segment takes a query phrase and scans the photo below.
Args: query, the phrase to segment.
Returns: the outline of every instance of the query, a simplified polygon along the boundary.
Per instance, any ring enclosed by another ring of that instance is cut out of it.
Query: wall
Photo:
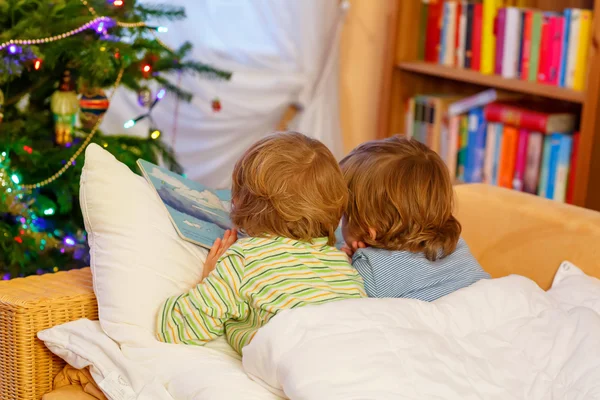
[[[351,7],[347,14],[341,42],[340,55],[340,100],[342,132],[344,139],[344,148],[347,153],[358,144],[376,137],[378,103],[380,93],[387,28],[387,15],[390,11],[391,0],[350,0]]]

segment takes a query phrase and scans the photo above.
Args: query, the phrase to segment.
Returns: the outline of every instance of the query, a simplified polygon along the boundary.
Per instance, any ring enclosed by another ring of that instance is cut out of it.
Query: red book
[[[551,25],[550,16],[543,14],[542,21],[540,52],[540,56],[538,72],[538,82],[542,83],[546,83],[549,81],[550,63],[551,58],[552,42]]]
[[[504,8],[499,9],[496,17],[495,26],[496,47],[495,50],[495,68],[494,72],[498,75],[502,75],[502,64],[504,56],[504,45],[506,22],[506,9]]]
[[[580,133],[576,132],[573,136],[573,145],[572,149],[570,169],[569,173],[567,190],[566,197],[566,203],[573,204],[574,191],[575,185],[576,174],[576,170],[578,155],[578,150],[580,138]]]
[[[549,61],[547,83],[558,86],[559,82],[559,76],[560,72],[562,51],[565,22],[564,17],[560,16],[554,16],[550,18],[550,42],[551,51]]]
[[[427,20],[425,55],[425,61],[437,63],[440,46],[441,20],[443,9],[443,4],[441,0],[430,0],[429,5]]]
[[[483,13],[483,7],[482,3],[476,3],[474,6],[473,31],[472,44],[472,55],[471,68],[476,71],[480,71],[481,61],[481,51],[482,35]]]
[[[491,103],[486,106],[484,111],[487,122],[494,122],[534,131],[545,133],[566,133],[575,131],[576,117],[574,114],[537,111],[531,109],[527,109],[520,106],[507,103]]]
[[[460,22],[462,7],[462,3],[458,2],[456,6],[456,12],[455,45],[455,50],[454,65],[455,67],[459,66],[459,63],[458,58],[461,56],[460,51],[457,50],[460,48]]]
[[[529,76],[530,60],[531,50],[531,46],[533,18],[533,11],[529,10],[525,10],[525,21],[524,32],[523,45],[522,60],[521,79],[527,81]]]

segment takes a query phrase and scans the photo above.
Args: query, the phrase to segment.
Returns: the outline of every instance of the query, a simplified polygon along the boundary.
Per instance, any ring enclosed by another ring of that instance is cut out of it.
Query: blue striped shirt
[[[455,251],[446,257],[433,261],[427,260],[423,253],[413,253],[406,251],[394,251],[372,248],[359,249],[353,256],[352,263],[363,278],[366,292],[369,297],[386,298],[411,298],[426,301],[432,301],[465,287],[469,286],[481,279],[490,279],[489,274],[483,270],[471,253],[465,241],[461,238],[458,243]]]

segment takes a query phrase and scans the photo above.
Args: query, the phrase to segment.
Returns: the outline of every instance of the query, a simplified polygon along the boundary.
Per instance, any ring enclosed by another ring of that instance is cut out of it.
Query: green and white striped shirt
[[[158,339],[164,342],[202,345],[224,334],[230,345],[240,354],[243,347],[251,341],[257,330],[281,310],[346,299],[365,297],[363,281],[359,274],[349,263],[345,254],[333,247],[327,245],[327,238],[317,238],[310,243],[279,237],[266,238],[247,238],[239,240],[226,252],[206,279],[187,293],[169,298],[160,309],[158,320]]]

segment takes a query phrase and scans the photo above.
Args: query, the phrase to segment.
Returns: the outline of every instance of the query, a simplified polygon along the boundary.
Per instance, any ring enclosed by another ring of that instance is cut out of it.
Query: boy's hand
[[[367,247],[364,242],[358,241],[353,241],[350,248],[348,245],[344,245],[341,250],[346,253],[348,257],[352,258],[354,254],[358,249],[365,248]]]
[[[223,239],[219,238],[216,239],[207,256],[204,266],[202,280],[208,276],[211,271],[215,269],[217,262],[223,254],[227,251],[229,247],[237,241],[237,230],[226,230]]]

